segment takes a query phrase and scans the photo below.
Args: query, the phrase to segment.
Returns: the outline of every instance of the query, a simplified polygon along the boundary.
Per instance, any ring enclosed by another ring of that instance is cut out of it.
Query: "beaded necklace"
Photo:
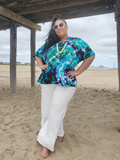
[[[66,42],[65,44],[61,51],[59,51],[58,44],[58,42],[56,45],[57,49],[57,53],[59,53],[58,59],[57,62],[59,63],[60,54],[62,53],[65,48],[67,44]]]

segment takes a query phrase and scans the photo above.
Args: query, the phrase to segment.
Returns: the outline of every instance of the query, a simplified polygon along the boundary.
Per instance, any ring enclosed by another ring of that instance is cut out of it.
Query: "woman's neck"
[[[69,38],[67,34],[65,37],[59,39],[61,40],[58,42],[61,42],[67,40]]]

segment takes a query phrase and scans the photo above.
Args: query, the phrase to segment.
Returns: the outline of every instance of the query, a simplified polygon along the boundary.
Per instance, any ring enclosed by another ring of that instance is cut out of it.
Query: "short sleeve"
[[[36,56],[42,59],[43,61],[43,56],[44,56],[46,51],[45,44],[43,44],[37,51],[33,56],[34,60],[35,59],[35,55]]]
[[[84,60],[92,56],[92,55],[96,55],[95,54],[88,44],[85,42],[84,43],[84,51],[83,60]]]

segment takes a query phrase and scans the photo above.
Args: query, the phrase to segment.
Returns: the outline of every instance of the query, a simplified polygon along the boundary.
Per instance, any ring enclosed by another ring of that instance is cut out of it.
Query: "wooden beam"
[[[0,14],[8,18],[18,22],[21,24],[22,24],[31,28],[33,28],[40,31],[41,29],[41,27],[33,22],[15,13],[1,6],[0,7]]]
[[[89,4],[95,2],[103,1],[103,3],[109,4],[113,4],[114,2],[114,5],[116,0],[48,0],[42,1],[44,0],[40,1],[42,0],[29,0],[31,1],[24,0],[20,0],[20,3],[19,1],[15,1],[3,3],[0,4],[3,6],[9,8],[15,8],[17,12],[17,10],[25,11],[24,10],[25,8],[28,9],[26,8],[31,9],[36,8],[36,7],[41,9],[41,7],[47,7],[47,8],[54,5],[59,5],[59,6],[63,4],[65,6],[66,4],[75,3],[77,2],[82,4],[89,3]]]
[[[49,1],[45,2],[46,5],[47,2],[47,6],[49,3],[51,10],[45,10],[41,11],[41,10],[37,13],[35,13],[24,15],[25,17],[26,18],[31,20],[36,23],[40,23],[47,22],[51,21],[53,17],[58,11],[59,9],[59,14],[61,14],[65,20],[66,19],[75,18],[88,16],[101,14],[110,13],[114,12],[115,11],[115,7],[114,6],[115,0],[111,1],[99,0],[89,0],[91,1],[85,0],[87,1],[82,0],[78,1],[79,0],[74,0],[74,2],[73,4],[73,0],[70,0],[69,3],[70,5],[74,5],[75,2],[75,6],[71,6],[67,5],[67,7],[63,5],[65,4],[68,4],[68,0],[67,1],[62,0],[60,1],[52,0],[53,4],[50,5]],[[5,23],[0,21],[0,30],[9,28],[9,24],[4,25],[4,24]],[[31,3],[32,2],[44,4],[43,3],[43,1],[35,0],[33,0],[29,2]],[[56,3],[57,4],[56,8],[54,5],[54,9],[52,6]],[[44,5],[43,5],[43,9],[45,9],[45,5]],[[80,4],[81,2],[81,5],[77,5]],[[27,0],[26,3],[28,3]],[[63,8],[61,8],[62,5]],[[23,1],[22,2],[23,4]],[[24,2],[25,4],[25,1]],[[20,3],[21,5],[21,2]],[[61,3],[62,2],[64,3]],[[111,3],[108,3],[109,2]],[[60,9],[59,7],[60,6]],[[23,9],[24,11],[24,8]],[[31,11],[32,13],[32,10]]]
[[[35,86],[35,61],[33,57],[33,55],[35,54],[35,50],[36,42],[35,44],[36,40],[36,30],[35,29],[31,29],[31,87],[34,86]]]
[[[64,14],[68,14],[68,17],[70,13],[76,13],[76,14],[80,13],[84,14],[82,13],[86,13],[88,12],[91,16],[90,11],[93,15],[93,11],[95,16],[97,10],[103,11],[100,13],[104,12],[102,13],[106,12],[105,13],[107,12],[110,13],[114,12],[112,11],[115,7],[114,6],[109,8],[109,6],[107,9],[105,4],[98,3],[100,4],[98,6],[95,2],[94,4],[81,5],[75,6],[64,8],[59,9],[59,14],[63,15]],[[45,18],[51,16],[52,16],[58,13],[58,9],[56,8],[53,10],[41,11],[38,13],[33,14],[25,15],[25,17],[32,20],[37,23],[40,23],[39,19],[44,18],[44,23],[46,20]],[[77,18],[76,16],[75,18]]]
[[[58,12],[60,13],[58,14],[61,14],[64,19],[78,18],[82,17],[91,16],[103,14],[112,13],[116,10],[115,9],[114,7],[110,9],[101,7],[102,8],[90,9],[86,10],[82,11],[84,10],[81,10],[77,11],[79,10],[74,10],[72,11],[68,10],[63,12],[62,10]],[[38,15],[42,15],[44,16],[39,16],[37,19],[33,20],[35,23],[43,23],[48,22],[52,20],[53,16],[55,16],[56,13],[51,11],[52,12],[47,12],[43,14],[42,13]],[[37,18],[37,15],[36,16]]]
[[[46,3],[39,3],[35,4],[35,3],[30,6],[27,6],[22,9],[23,10],[18,10],[18,12],[16,8],[16,12],[21,15],[27,14],[40,12],[43,11],[52,10],[56,10],[56,9],[58,10],[62,8],[66,8],[70,7],[81,6],[82,9],[82,5],[93,5],[91,4],[95,3],[99,5],[99,3],[104,4],[105,6],[104,0],[90,0],[92,1],[88,0],[74,0],[73,2],[73,0],[62,2],[62,0],[60,1],[54,1],[56,2],[53,1],[51,6],[50,3],[51,5],[51,1],[50,1]]]
[[[11,20],[8,21],[0,20],[0,30],[3,30],[10,29],[11,24]],[[30,29],[30,28],[24,25],[22,25],[19,23],[17,23],[17,27],[19,27],[23,26],[29,29]]]
[[[120,1],[118,0],[117,0],[116,5],[116,10],[115,15],[117,23],[117,48],[118,62],[118,77],[119,83],[118,81],[119,85],[119,93],[120,91]]]
[[[10,22],[10,19],[9,19],[5,17],[0,15],[0,18],[6,21]]]
[[[11,21],[10,34],[10,92],[12,93],[17,92],[16,79],[16,52],[17,48],[16,50],[17,42],[17,26],[16,28],[17,24],[15,21]]]
[[[120,20],[120,1],[117,0],[116,4],[115,13],[115,19],[116,21]]]
[[[62,15],[64,19],[79,18],[81,17],[90,16],[102,14],[111,13],[115,11],[114,5],[113,8],[107,8],[104,6],[105,7],[101,6],[98,6],[98,8],[93,8],[93,10],[91,6],[90,9],[88,6],[87,10],[83,8],[82,10],[82,8],[78,9],[77,10],[73,8],[74,9],[68,9],[64,10],[64,9],[59,10],[59,14],[61,14]],[[36,23],[42,23],[51,21],[53,17],[57,12],[57,10],[53,10],[53,11],[40,12],[36,14],[28,15],[27,17],[28,19],[33,18],[33,21]],[[0,21],[0,30],[9,29],[10,24],[8,22],[4,21]]]
[[[10,29],[11,23],[10,23],[6,21],[0,21],[0,30],[3,30]],[[17,27],[21,27],[21,26],[18,22],[17,25]],[[23,26],[25,25],[22,25],[22,27]],[[29,28],[29,29],[30,29],[31,28]],[[25,26],[25,27],[26,27],[26,26]],[[27,27],[27,28],[28,28],[28,27]]]
[[[10,28],[10,23],[9,25],[1,26],[0,27],[0,31],[3,30],[11,29]]]
[[[120,91],[120,22],[118,20],[117,23],[117,49],[118,53],[117,51],[118,59],[118,77],[119,83],[118,81],[119,85],[119,93]]]

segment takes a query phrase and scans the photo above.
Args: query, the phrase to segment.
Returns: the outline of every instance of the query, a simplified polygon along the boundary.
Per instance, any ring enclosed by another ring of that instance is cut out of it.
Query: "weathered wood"
[[[115,1],[117,0],[50,0],[52,1],[48,0],[29,0],[31,1],[25,0],[16,1],[12,0],[14,1],[3,3],[0,4],[3,6],[11,9],[14,8],[16,9],[14,10],[20,10],[18,11],[22,10],[21,11],[25,9],[26,8],[30,9],[31,6],[31,10],[33,8],[46,7],[44,6],[49,7],[53,5],[59,5],[59,6],[63,4],[69,4],[74,3],[72,4],[77,3],[78,3],[82,5],[82,4],[89,3],[89,4],[95,2],[96,2],[96,3],[101,1],[102,2],[105,4],[110,4],[108,5],[115,4]]]
[[[73,18],[82,17],[96,15],[108,13],[111,13],[115,11],[115,9],[114,5],[109,8],[110,7],[106,8],[105,5],[105,3],[103,7],[103,5],[99,5],[98,7],[94,6],[95,8],[92,8],[93,6],[87,6],[87,8],[82,6],[82,8],[78,6],[77,8],[72,8],[64,9],[66,8],[60,9],[59,10],[59,14],[61,14],[62,15],[64,19],[69,19]],[[57,12],[56,8],[55,10],[44,11],[34,14],[32,14],[26,15],[26,18],[31,19],[36,23],[40,23],[47,22],[51,21],[53,17]],[[9,28],[9,24],[6,22],[0,21],[0,30]],[[7,23],[5,26],[4,23]]]
[[[32,6],[37,5],[40,7],[41,6],[50,6],[54,4],[59,4],[68,2],[67,3],[75,2],[76,3],[78,1],[81,3],[86,3],[86,1],[90,1],[88,2],[91,3],[94,1],[95,2],[102,1],[100,0],[50,0],[52,1],[48,0],[41,0],[43,1],[39,0],[33,0],[29,1],[25,0],[20,0],[20,2],[15,1],[13,0],[14,1],[3,3],[1,3],[2,6],[12,8],[19,8],[20,10],[20,7],[22,11],[23,7],[28,7]],[[105,0],[102,0],[103,1],[105,2]],[[113,1],[115,0],[111,0]]]
[[[17,27],[16,27],[17,25],[15,21],[11,21],[10,34],[10,92],[12,93],[17,92],[16,79],[16,52],[17,48],[16,50],[17,42]]]
[[[0,25],[0,30],[3,30],[10,29],[10,23],[9,25],[1,26]]]
[[[35,53],[35,48],[36,34],[36,30],[35,29],[31,29],[31,87],[34,86],[35,86],[35,59],[34,61],[33,56]]]
[[[79,15],[74,18],[80,17],[80,16],[80,14],[82,15],[84,14],[89,16],[94,14],[95,16],[96,12],[100,11],[98,12],[103,13],[110,13],[114,12],[114,6],[110,8],[106,8],[106,5],[105,4],[101,4],[97,5],[97,4],[92,5],[88,4],[90,5],[76,6],[75,7],[73,6],[74,7],[59,8],[59,14],[64,15],[62,14],[66,15],[65,14],[69,17],[69,14],[73,13],[71,14],[74,14]],[[28,14],[27,13],[26,18],[30,19],[35,22],[38,23],[40,23],[39,19],[43,18],[45,23],[47,17],[48,18],[49,16],[53,17],[53,14],[54,16],[57,12],[58,14],[58,10],[57,8],[53,10],[49,10],[41,11],[38,13],[32,14]],[[88,13],[90,14],[87,14]]]
[[[105,9],[101,7],[101,8],[93,10],[83,11],[80,10],[79,12],[75,10],[76,11],[70,12],[72,11],[66,12],[60,11],[59,14],[61,14],[64,19],[78,18],[83,17],[97,15],[104,14],[113,13],[115,10],[115,8],[112,8],[112,11],[108,9]],[[40,14],[44,16],[38,16],[40,15],[36,14],[34,16],[36,15],[37,18],[37,16],[39,17],[35,20],[32,20],[36,23],[42,23],[51,21],[53,17],[55,14],[55,12],[51,12],[53,11],[44,13],[44,15],[42,13]]]
[[[117,51],[118,55],[118,71],[119,85],[119,92],[120,90],[120,22],[118,20],[117,23],[117,49],[118,53]]]
[[[117,48],[118,62],[118,73],[119,87],[119,92],[120,90],[120,1],[118,0],[117,0],[116,5],[116,10],[115,15],[117,23]]]
[[[10,20],[9,19],[5,17],[0,15],[0,18],[6,21],[10,22]]]
[[[1,6],[0,7],[0,14],[6,17],[18,22],[22,24],[31,28],[33,28],[37,30],[41,30],[41,27],[33,22],[15,13]]]
[[[117,0],[51,0],[53,1],[48,0],[42,1],[44,0],[35,0],[27,1],[29,0],[22,1],[24,0],[19,1],[15,1],[9,0],[11,1],[4,1],[4,3],[3,4],[7,6],[16,12],[21,13],[19,14],[24,14],[24,17],[36,23],[39,23],[51,21],[51,20],[55,14],[59,12],[65,19],[82,17],[94,15],[109,13],[111,13],[115,11],[115,1]],[[0,19],[0,30],[4,28]],[[8,24],[6,25],[4,25],[6,29],[9,25]],[[20,7],[21,6],[23,7]]]
[[[80,6],[78,7],[83,8],[85,4],[86,8],[88,7],[86,6],[97,4],[99,6],[101,4],[107,5],[100,0],[90,0],[92,1],[88,0],[73,0],[75,1],[71,0],[73,1],[66,1],[63,3],[62,1],[58,1],[52,2],[52,6],[51,3],[51,1],[50,1],[46,3],[39,3],[37,2],[36,6],[35,3],[31,5],[32,4],[28,4],[31,6],[27,6],[25,7],[21,10],[18,10],[18,12],[16,7],[16,12],[21,15],[24,14],[36,13],[38,12],[50,10],[54,10],[58,9],[56,10],[63,8],[70,8],[68,7],[74,8]]]

